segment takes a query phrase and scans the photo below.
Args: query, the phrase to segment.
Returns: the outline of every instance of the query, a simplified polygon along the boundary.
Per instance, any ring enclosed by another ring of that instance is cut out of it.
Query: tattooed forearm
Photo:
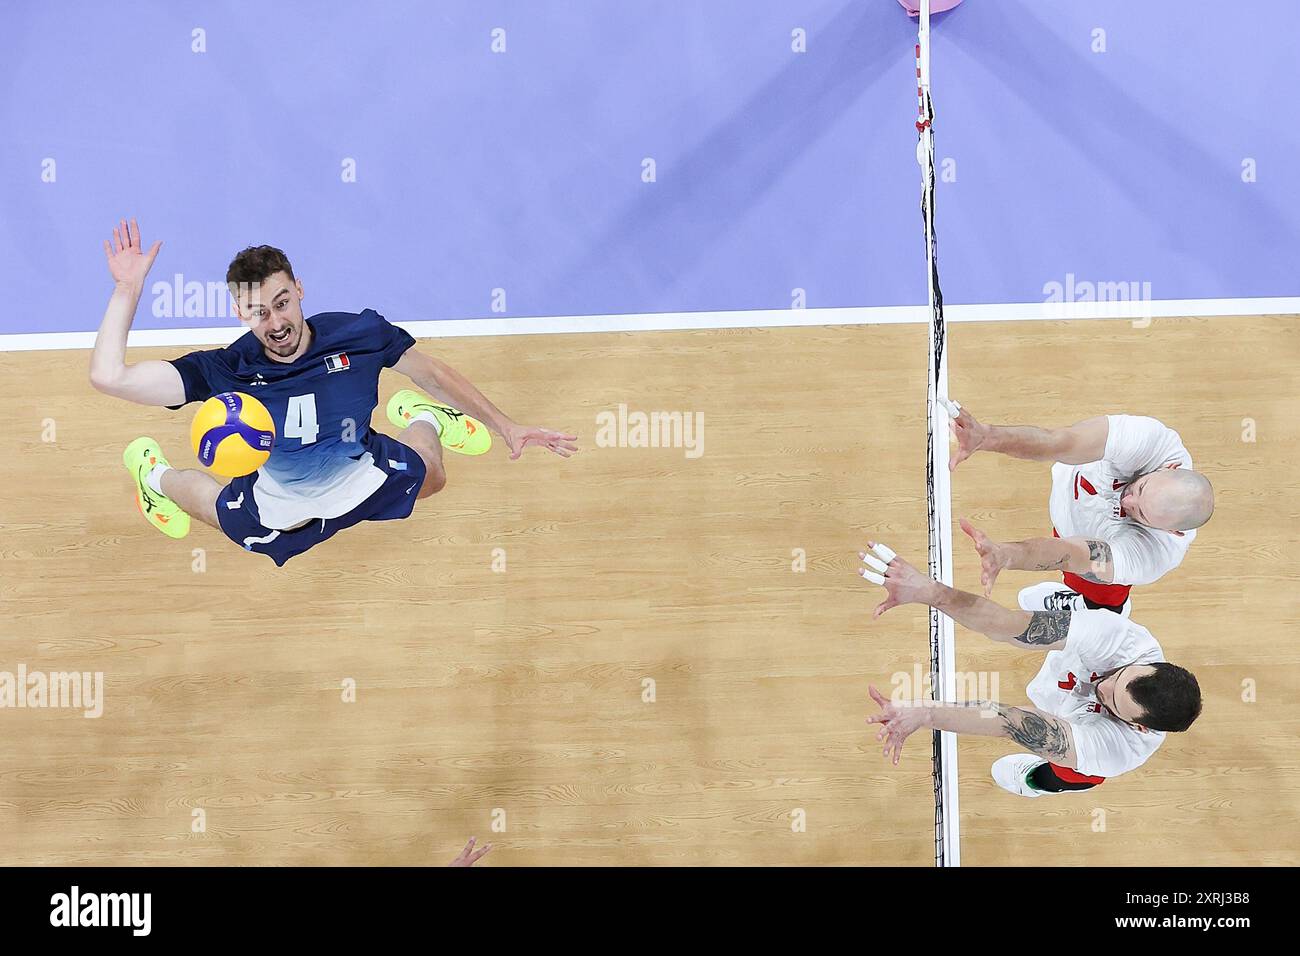
[[[1024,570],[1035,570],[1040,571],[1065,569],[1069,562],[1069,557],[1068,555],[1056,561],[1042,561],[1037,563],[1031,568],[1027,568]]]
[[[1031,619],[1025,631],[1013,639],[1016,642],[1027,645],[1039,646],[1052,644],[1065,639],[1068,633],[1072,614],[1068,609],[1061,611],[1040,611],[1032,612]]]
[[[1113,578],[1112,561],[1112,549],[1106,541],[1090,540],[1085,541],[1089,551],[1090,570],[1080,576],[1085,580],[1097,583],[1112,583],[1108,579]]]
[[[1034,753],[1052,760],[1064,759],[1069,753],[1071,744],[1066,725],[1062,722],[1025,709],[998,705],[998,714],[1009,737]]]
[[[934,730],[1010,739],[1035,754],[1066,766],[1073,766],[1076,756],[1071,727],[1067,722],[1030,707],[1016,707],[993,701],[971,701],[958,704],[951,703],[937,704],[923,708],[925,725]]]

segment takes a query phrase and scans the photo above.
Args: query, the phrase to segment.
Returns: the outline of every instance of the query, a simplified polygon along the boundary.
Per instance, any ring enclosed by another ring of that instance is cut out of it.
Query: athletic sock
[[[434,416],[432,412],[427,411],[423,411],[412,416],[410,422],[419,421],[424,421],[433,425],[440,437],[442,430],[442,423]]]
[[[162,475],[167,471],[171,470],[171,466],[159,463],[155,465],[146,476],[146,483],[151,490],[160,495],[164,495],[160,484]]]

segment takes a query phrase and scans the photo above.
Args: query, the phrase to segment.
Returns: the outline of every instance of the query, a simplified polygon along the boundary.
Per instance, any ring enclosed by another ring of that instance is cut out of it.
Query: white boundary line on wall
[[[894,306],[541,317],[501,317],[460,320],[395,322],[417,338],[471,337],[476,336],[795,327],[838,325],[926,324],[930,308],[919,306]],[[1009,304],[959,305],[944,303],[947,322],[1022,321],[1063,321],[1101,319],[1143,320],[1149,318],[1300,314],[1300,297],[1280,297],[1094,302],[1048,302]],[[244,332],[233,317],[225,327],[134,330],[128,336],[129,347],[226,345]],[[0,335],[0,352],[93,348],[96,331]]]

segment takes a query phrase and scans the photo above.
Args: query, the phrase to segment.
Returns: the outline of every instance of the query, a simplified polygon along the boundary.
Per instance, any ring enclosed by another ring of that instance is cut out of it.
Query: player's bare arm
[[[958,446],[950,459],[951,470],[978,451],[994,452],[1021,459],[1081,464],[1098,460],[1104,456],[1109,430],[1109,422],[1106,416],[1090,418],[1068,427],[1051,429],[1034,426],[1000,426],[981,423],[964,406],[951,424]]]
[[[133,218],[129,223],[124,219],[113,231],[113,241],[103,243],[109,271],[115,286],[97,335],[91,359],[90,380],[93,387],[106,394],[141,404],[159,406],[176,405],[185,402],[184,387],[180,374],[170,362],[151,360],[128,365],[125,360],[127,338],[150,269],[162,245],[158,240],[146,252],[143,248],[138,223]]]
[[[1064,766],[1073,766],[1076,758],[1072,732],[1068,723],[1031,707],[1016,707],[992,701],[980,701],[941,704],[924,700],[897,702],[888,700],[872,685],[869,693],[881,709],[880,713],[867,718],[867,722],[881,725],[876,739],[883,742],[883,755],[897,765],[905,741],[914,732],[921,729],[946,731],[958,734],[1005,738],[1014,741],[1034,754]]]
[[[867,567],[861,573],[864,578],[885,588],[887,597],[875,610],[873,618],[892,608],[904,604],[924,604],[941,610],[955,621],[996,641],[1047,650],[1064,642],[1068,626],[1068,617],[1061,623],[1048,623],[1039,614],[1003,607],[983,597],[954,589],[933,580],[896,555],[873,542],[868,545],[876,554],[859,553]]]
[[[510,450],[512,459],[517,459],[530,444],[544,447],[565,458],[577,450],[576,436],[538,427],[523,426],[509,418],[460,373],[446,363],[410,347],[394,366],[395,370],[411,379],[418,387],[474,417],[502,436]]]
[[[1114,582],[1113,552],[1110,545],[1102,540],[1083,537],[1060,538],[1044,537],[1015,542],[995,542],[965,518],[959,523],[963,531],[972,541],[981,560],[981,582],[985,596],[989,595],[1000,572],[1005,569],[1037,571],[1057,570],[1074,573],[1092,582],[1107,584]]]

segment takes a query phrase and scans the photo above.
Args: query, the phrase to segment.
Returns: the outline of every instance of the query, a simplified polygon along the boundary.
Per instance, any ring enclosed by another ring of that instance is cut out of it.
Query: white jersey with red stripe
[[[1165,660],[1161,647],[1147,629],[1108,610],[1073,611],[1065,645],[1048,653],[1040,671],[1026,689],[1031,702],[1039,709],[1070,723],[1076,755],[1074,767],[1079,773],[1110,778],[1136,768],[1153,754],[1166,737],[1165,732],[1139,729],[1107,713],[1095,697],[1095,684],[1109,672],[1129,664],[1150,664]]]
[[[1104,541],[1112,548],[1114,585],[1150,584],[1178,566],[1197,533],[1192,529],[1181,536],[1145,526],[1125,515],[1120,504],[1128,484],[1140,476],[1164,468],[1192,468],[1192,461],[1177,432],[1151,417],[1110,414],[1104,458],[1083,465],[1053,464],[1049,511],[1054,528],[1061,538],[1084,537]]]

